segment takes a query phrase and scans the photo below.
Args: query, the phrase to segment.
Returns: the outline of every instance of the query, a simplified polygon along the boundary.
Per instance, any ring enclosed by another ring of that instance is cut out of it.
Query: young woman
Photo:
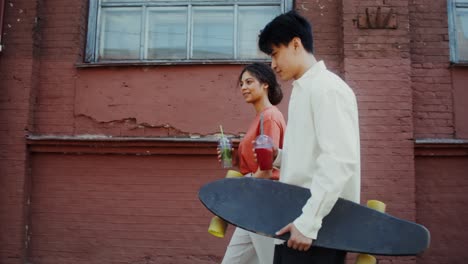
[[[274,144],[280,148],[283,144],[283,137],[286,126],[284,118],[282,114],[275,105],[279,104],[283,96],[282,91],[274,73],[268,65],[261,63],[253,63],[245,67],[240,74],[239,79],[240,91],[246,102],[252,105],[255,110],[256,115],[243,139],[239,145],[238,154],[239,168],[241,173],[247,176],[279,180],[279,171],[275,170],[261,171],[254,157],[253,146],[253,142],[260,133],[260,116],[263,116],[263,123],[264,133],[273,139]],[[236,229],[227,248],[222,264],[269,264],[273,262],[274,246],[274,240],[266,237],[255,234],[239,228]]]

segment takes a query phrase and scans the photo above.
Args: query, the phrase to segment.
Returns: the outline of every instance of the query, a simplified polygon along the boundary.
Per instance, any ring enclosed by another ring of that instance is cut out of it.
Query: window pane
[[[109,60],[116,59],[139,59],[140,47],[141,21],[141,12],[140,8],[102,8],[102,17],[100,47],[100,59],[105,59]]]
[[[276,16],[282,12],[280,6],[252,7],[243,6],[239,7],[238,30],[238,50],[239,58],[244,59],[261,58],[265,58],[269,57],[258,49],[258,36],[261,29],[271,20]]]
[[[234,24],[233,7],[193,7],[193,51],[192,58],[197,59],[222,59],[233,58],[233,26]]]
[[[457,39],[457,52],[460,60],[467,61],[468,61],[468,10],[464,12],[458,12],[456,21],[456,25],[457,33],[456,31]]]
[[[148,50],[147,59],[187,59],[187,8],[185,7],[175,8],[169,7],[165,8],[150,9],[148,16]]]

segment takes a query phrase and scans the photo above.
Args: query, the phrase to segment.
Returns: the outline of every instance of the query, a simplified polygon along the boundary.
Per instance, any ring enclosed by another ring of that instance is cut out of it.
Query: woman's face
[[[267,90],[269,85],[260,83],[259,80],[252,75],[247,71],[245,71],[242,75],[241,79],[239,85],[240,83],[241,92],[244,98],[247,103],[254,103],[262,99],[266,96],[268,96]]]

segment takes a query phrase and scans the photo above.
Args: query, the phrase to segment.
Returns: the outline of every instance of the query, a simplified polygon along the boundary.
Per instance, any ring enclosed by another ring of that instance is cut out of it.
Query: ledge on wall
[[[186,138],[136,137],[116,137],[101,135],[76,135],[72,136],[50,135],[27,135],[26,138],[28,149],[31,153],[50,153],[73,154],[106,154],[129,155],[216,155],[217,138],[212,136],[208,137]],[[232,138],[233,144],[236,148],[240,138]]]
[[[432,139],[415,139],[415,156],[468,156],[468,139]]]

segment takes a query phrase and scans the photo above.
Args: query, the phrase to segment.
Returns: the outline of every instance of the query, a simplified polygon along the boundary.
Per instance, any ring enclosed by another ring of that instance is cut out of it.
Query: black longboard
[[[289,239],[289,234],[279,237],[274,234],[288,223],[293,222],[302,212],[302,207],[310,197],[310,190],[300,187],[274,181],[246,177],[217,180],[202,186],[199,192],[199,199],[211,212],[231,224],[246,230],[270,237],[279,238],[285,240]],[[429,247],[430,239],[430,233],[424,226],[388,215],[347,200],[340,198],[331,211],[323,220],[322,226],[314,243],[315,246],[354,252],[378,255],[406,256],[420,254]]]

